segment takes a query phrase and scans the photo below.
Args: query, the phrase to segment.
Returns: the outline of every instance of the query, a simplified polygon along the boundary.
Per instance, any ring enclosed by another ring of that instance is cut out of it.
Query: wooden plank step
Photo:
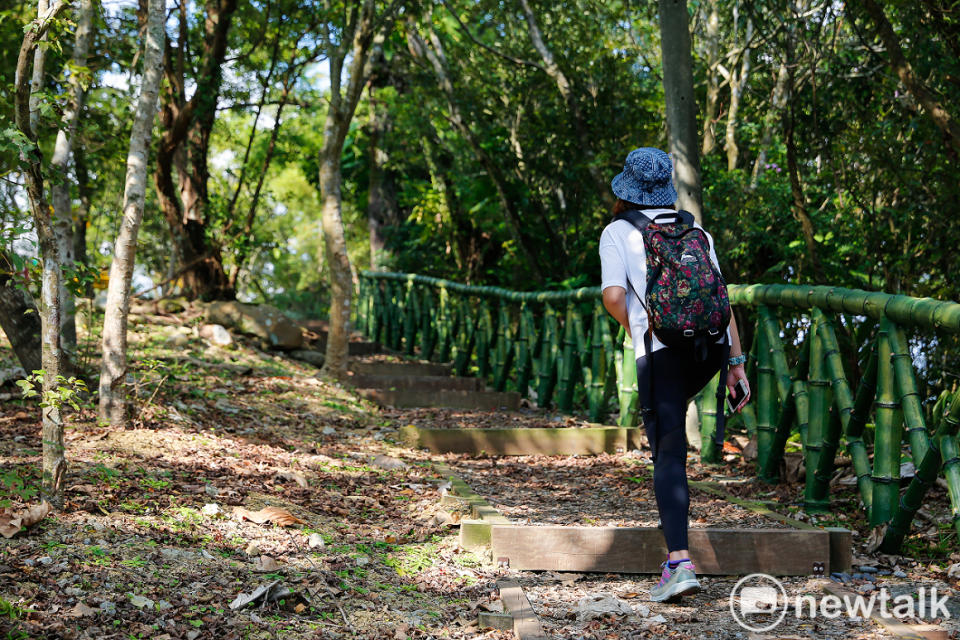
[[[519,408],[520,394],[513,392],[446,390],[427,391],[413,390],[394,390],[360,389],[360,394],[383,406],[403,408],[432,407],[477,410],[515,410]]]
[[[471,519],[460,519],[459,542],[461,547],[465,549],[476,549],[490,546],[491,527],[496,524],[509,524],[510,520],[504,516],[471,488],[466,482],[453,473],[449,466],[441,462],[435,462],[434,467],[440,475],[450,481],[452,492],[441,498],[441,504],[447,504],[452,501],[465,503],[470,506]]]
[[[412,375],[408,376],[388,375],[354,374],[347,379],[350,383],[359,388],[392,389],[408,389],[430,391],[445,389],[475,391],[484,391],[483,381],[478,378],[442,376],[430,376]]]
[[[503,580],[497,582],[500,598],[504,605],[504,609],[513,617],[513,633],[518,640],[538,640],[547,638],[539,619],[519,584],[515,581]]]
[[[448,364],[420,362],[359,362],[350,362],[349,369],[356,374],[402,376],[449,376],[452,372],[452,366]]]
[[[658,573],[667,551],[662,529],[656,528],[495,525],[491,529],[492,555],[496,560],[507,559],[510,570],[544,570],[581,572]],[[699,574],[742,575],[758,572],[774,575],[814,575],[814,563],[823,563],[824,576],[830,574],[830,532],[823,530],[720,528],[690,528],[688,532],[689,550]]]
[[[409,425],[401,428],[399,433],[402,443],[412,448],[426,448],[435,453],[458,453],[478,455],[482,452],[488,455],[594,455],[602,453],[614,454],[641,447],[642,430],[636,427],[542,428],[442,429],[430,429]]]

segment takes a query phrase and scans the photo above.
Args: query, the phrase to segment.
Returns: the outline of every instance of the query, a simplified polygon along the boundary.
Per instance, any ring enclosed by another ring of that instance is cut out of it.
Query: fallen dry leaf
[[[292,481],[302,488],[307,489],[309,488],[309,483],[306,477],[301,473],[293,471],[281,471],[277,473],[277,478],[284,481]]]
[[[82,602],[78,602],[73,608],[65,613],[66,616],[71,617],[87,617],[96,615],[97,611]]]
[[[281,568],[278,562],[271,556],[261,555],[255,563],[254,570],[258,572],[271,572],[279,570]]]
[[[9,509],[0,510],[0,534],[9,539],[21,531],[37,523],[49,514],[51,510],[50,504],[43,500],[39,505],[35,505],[24,509],[14,511]]]
[[[286,510],[278,507],[268,506],[258,511],[254,512],[248,510],[242,507],[235,507],[233,513],[235,517],[242,521],[246,519],[256,523],[261,524],[268,522],[272,522],[280,526],[288,526],[294,524],[307,524],[304,520],[298,518]]]

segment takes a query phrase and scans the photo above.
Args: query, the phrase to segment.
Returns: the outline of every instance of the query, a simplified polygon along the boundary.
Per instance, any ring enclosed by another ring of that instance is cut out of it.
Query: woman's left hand
[[[751,396],[750,387],[743,364],[737,364],[729,367],[727,376],[726,385],[731,396],[735,395],[735,387],[738,381],[742,380],[747,391],[746,395],[736,410],[739,413],[749,400]]]

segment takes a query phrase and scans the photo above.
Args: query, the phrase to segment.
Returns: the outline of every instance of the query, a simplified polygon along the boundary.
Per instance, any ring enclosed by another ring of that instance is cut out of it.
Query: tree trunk
[[[691,43],[686,0],[659,0],[659,6],[663,78],[669,147],[674,163],[678,195],[678,206],[692,213],[697,221],[702,221],[702,199],[696,116],[696,103],[693,84]]]
[[[739,150],[736,140],[736,129],[738,122],[738,114],[741,98],[748,81],[751,63],[751,52],[750,45],[753,35],[753,25],[752,20],[748,19],[746,27],[746,35],[740,70],[732,72],[729,82],[731,96],[726,125],[725,138],[725,149],[728,161],[727,165],[728,171],[734,171],[738,163]]]
[[[227,48],[227,37],[238,0],[207,0],[202,61],[195,80],[197,86],[188,102],[185,97],[187,83],[184,74],[186,51],[187,25],[185,9],[181,10],[177,52],[166,47],[164,60],[167,89],[164,94],[161,117],[163,136],[158,146],[156,170],[154,177],[160,207],[171,233],[177,261],[174,272],[179,278],[184,294],[192,298],[222,299],[235,297],[224,268],[220,248],[209,237],[206,215],[207,201],[207,152],[218,100],[222,85],[223,64]],[[174,168],[178,171],[179,193],[173,179]]]
[[[717,0],[708,0],[709,12],[707,17],[705,30],[706,50],[707,78],[706,101],[703,126],[704,128],[701,155],[705,156],[711,153],[716,145],[715,129],[720,88],[718,71],[719,59],[719,17],[717,5]]]
[[[149,0],[145,45],[143,81],[131,134],[127,163],[122,218],[114,248],[114,256],[111,265],[103,332],[99,414],[101,421],[109,421],[113,427],[127,426],[128,418],[125,381],[127,370],[127,320],[129,308],[131,281],[134,267],[138,232],[143,218],[150,140],[154,116],[156,112],[163,63],[165,0]]]
[[[792,209],[795,217],[800,223],[807,251],[804,262],[813,273],[813,280],[819,280],[820,269],[813,222],[806,209],[806,204],[799,173],[795,140],[795,118],[792,97],[794,89],[793,43],[788,41],[786,49],[786,65],[788,70],[786,92],[788,107],[784,113],[785,121],[784,129],[788,170],[792,199]],[[798,280],[802,274],[803,265],[801,265]]]
[[[25,30],[17,62],[15,94],[15,124],[20,133],[33,144],[32,149],[20,155],[19,162],[22,172],[39,243],[42,272],[40,311],[43,379],[42,391],[44,399],[53,396],[60,383],[59,379],[63,372],[63,357],[60,341],[60,311],[59,291],[62,262],[54,231],[50,205],[45,193],[42,156],[31,120],[32,93],[28,76],[39,42],[45,35],[54,19],[70,6],[67,1],[57,0],[38,15],[37,20]],[[42,495],[57,507],[62,505],[64,477],[66,470],[63,422],[59,402],[48,402],[42,409]],[[33,68],[33,78],[43,77],[43,68]]]
[[[760,150],[753,167],[749,189],[752,191],[756,189],[759,179],[763,172],[767,163],[768,151],[772,142],[774,128],[777,118],[782,112],[785,106],[785,97],[788,78],[788,71],[785,63],[780,64],[771,100],[771,105],[764,119]]]
[[[52,173],[57,176],[51,188],[54,211],[54,226],[64,265],[69,269],[75,267],[75,247],[72,236],[74,227],[71,203],[71,187],[68,178],[72,144],[77,132],[80,113],[85,102],[86,92],[82,81],[74,71],[69,78],[71,96],[58,132],[51,161]],[[64,357],[69,361],[75,360],[77,343],[74,294],[67,285],[66,278],[62,278],[60,287],[61,309],[61,335]],[[92,37],[94,8],[92,0],[80,0],[72,59],[75,68],[86,67],[89,48]]]
[[[41,321],[32,297],[28,291],[18,286],[9,272],[10,261],[0,248],[0,261],[3,265],[0,269],[0,326],[6,335],[19,362],[27,374],[42,368],[41,357]]]
[[[73,149],[74,164],[77,181],[79,200],[79,206],[75,212],[71,236],[73,241],[73,253],[75,262],[80,265],[89,265],[86,247],[86,235],[92,196],[88,166],[86,162],[86,152],[81,146]],[[94,296],[92,283],[88,281],[85,286],[84,296],[90,298]]]
[[[330,73],[330,102],[324,127],[324,141],[319,158],[319,179],[322,208],[322,224],[324,236],[324,254],[330,273],[330,305],[328,338],[322,374],[340,377],[345,373],[348,357],[349,318],[353,288],[353,274],[347,250],[341,212],[341,158],[346,135],[364,88],[371,73],[368,58],[378,28],[385,31],[392,22],[392,16],[375,16],[376,0],[363,0],[362,6],[351,11],[337,45],[332,40],[329,26],[324,30]],[[344,92],[342,88],[342,73],[345,60],[349,60],[348,82]]]

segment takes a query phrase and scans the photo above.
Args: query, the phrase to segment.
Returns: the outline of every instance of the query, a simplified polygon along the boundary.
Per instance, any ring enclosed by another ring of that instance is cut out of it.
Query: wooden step
[[[641,448],[646,437],[638,427],[542,428],[490,428],[458,429],[450,428],[432,429],[408,425],[401,428],[400,436],[405,445],[414,448],[426,448],[437,453],[453,453],[497,455],[592,455],[604,453],[614,454]]]
[[[540,570],[581,572],[658,573],[667,551],[663,530],[655,528],[502,525],[492,525],[491,530],[492,557],[499,562],[506,561],[511,570]],[[727,575],[744,575],[760,572],[772,575],[813,575],[817,570],[817,564],[822,563],[823,575],[830,576],[831,558],[850,557],[851,548],[831,550],[831,531],[822,530],[729,528],[689,528],[688,533],[689,550],[698,574]]]
[[[384,376],[450,376],[452,372],[452,366],[448,364],[420,362],[359,362],[350,362],[349,369],[356,374]]]
[[[426,391],[433,391],[445,389],[455,390],[478,391],[484,391],[483,381],[478,378],[442,376],[408,376],[386,375],[354,374],[347,380],[356,387],[361,388],[391,390],[391,389],[404,390],[408,389]]]
[[[390,406],[398,408],[412,408],[425,407],[479,410],[515,410],[519,408],[520,394],[513,392],[473,391],[441,389],[436,391],[360,389],[361,395],[376,402],[382,406]]]

